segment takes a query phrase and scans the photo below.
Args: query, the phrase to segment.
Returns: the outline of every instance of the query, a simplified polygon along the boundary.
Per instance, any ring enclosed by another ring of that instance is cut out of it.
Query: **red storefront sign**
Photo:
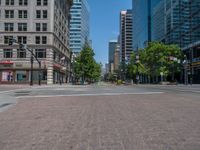
[[[6,65],[7,64],[15,64],[13,62],[9,61],[3,61],[1,62],[0,63],[1,64],[5,65],[4,64]]]

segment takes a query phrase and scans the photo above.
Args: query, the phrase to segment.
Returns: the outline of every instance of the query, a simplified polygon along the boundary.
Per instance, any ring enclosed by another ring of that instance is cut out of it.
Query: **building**
[[[109,64],[107,62],[105,65],[105,73],[108,74],[109,72]]]
[[[114,69],[115,73],[117,71],[119,71],[120,67],[120,46],[121,45],[117,44],[115,49],[114,56]]]
[[[161,0],[132,0],[133,22],[134,20],[133,31],[133,50],[137,50],[139,48],[143,48],[147,46],[148,42],[151,42],[152,40],[152,8]]]
[[[125,11],[121,11],[120,14],[120,40],[119,42],[120,44],[121,58],[122,56],[121,61],[125,63],[126,59],[128,62],[130,59],[131,53],[133,52],[133,48],[132,43],[133,40],[132,35],[133,37],[132,31],[133,25],[132,10],[127,10]]]
[[[154,41],[158,41],[165,42],[165,15],[164,4],[164,0],[162,0],[153,8],[152,15],[152,40]]]
[[[41,74],[41,78],[43,83],[51,84],[62,81],[63,82],[67,82],[69,76],[70,64],[70,60],[71,52],[69,48],[69,39],[68,35],[69,31],[69,24],[70,8],[72,4],[72,0],[5,0],[1,0],[0,7],[1,12],[0,15],[0,57],[0,83],[25,83],[29,82],[31,77],[30,68],[30,59],[31,55],[29,51],[20,49],[18,44],[11,46],[8,45],[9,41],[9,38],[15,38],[19,43],[26,44],[29,49],[31,49],[36,56],[41,62],[42,69]],[[33,80],[36,81],[39,79],[39,71],[38,64],[34,59],[33,72]]]
[[[200,83],[200,1],[190,0],[187,1],[183,0],[166,0],[164,1],[165,5],[165,40],[167,44],[174,44],[179,45],[186,55],[189,64],[187,68],[188,70],[187,72],[189,76],[189,80],[193,80],[193,83]]]
[[[109,72],[114,72],[114,56],[115,52],[118,42],[117,40],[111,40],[109,43],[109,59],[108,57],[109,63]]]
[[[175,1],[169,0],[165,1],[165,23],[166,21],[165,28],[165,33],[166,43],[169,44],[176,44],[180,46],[182,48],[190,44],[190,33],[189,35],[190,27],[190,18],[189,1],[179,0],[173,0]]]
[[[73,0],[73,5],[70,11],[71,16],[70,25],[70,48],[76,55],[79,54],[83,47],[87,39],[89,42],[89,6],[87,2],[87,0]]]

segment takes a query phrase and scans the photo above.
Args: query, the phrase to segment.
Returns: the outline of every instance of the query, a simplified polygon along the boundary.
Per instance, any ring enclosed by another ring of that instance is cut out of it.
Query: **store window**
[[[11,71],[3,71],[2,73],[2,77],[1,81],[6,82],[12,82],[13,80],[13,72]]]
[[[34,81],[38,81],[39,79],[39,71],[33,71],[33,79]],[[46,81],[47,79],[47,71],[41,71],[41,80]]]
[[[16,80],[19,81],[26,81],[27,78],[26,71],[16,71]]]

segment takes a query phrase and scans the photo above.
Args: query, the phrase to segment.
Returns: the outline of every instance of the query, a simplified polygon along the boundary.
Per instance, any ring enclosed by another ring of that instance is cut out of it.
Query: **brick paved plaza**
[[[145,94],[98,96],[77,96],[41,98],[28,98],[20,99],[16,105],[1,113],[0,114],[0,149],[3,150],[200,150],[200,101],[199,96],[192,96],[191,94],[161,93],[159,94]]]

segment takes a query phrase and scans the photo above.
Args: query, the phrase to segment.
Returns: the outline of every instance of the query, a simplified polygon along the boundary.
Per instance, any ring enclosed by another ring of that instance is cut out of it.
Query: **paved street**
[[[150,85],[130,86],[99,85],[83,86],[64,86],[51,86],[39,87],[20,87],[6,93],[7,89],[0,93],[2,104],[6,102],[4,98],[8,97],[16,102],[5,108],[0,108],[0,149],[3,150],[200,150],[200,90],[199,86],[154,86]]]

